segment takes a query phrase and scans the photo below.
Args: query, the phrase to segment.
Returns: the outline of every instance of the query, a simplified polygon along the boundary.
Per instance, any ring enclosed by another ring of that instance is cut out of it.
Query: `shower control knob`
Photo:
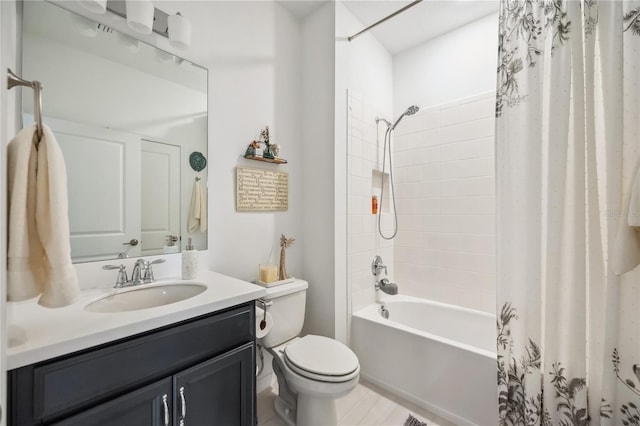
[[[378,255],[377,255],[372,259],[371,270],[373,275],[376,276],[384,269],[386,275],[388,273],[387,271],[387,267],[383,262],[382,258]]]

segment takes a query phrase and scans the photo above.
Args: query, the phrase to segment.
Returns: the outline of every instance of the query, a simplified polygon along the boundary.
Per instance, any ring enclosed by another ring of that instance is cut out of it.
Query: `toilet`
[[[306,300],[307,282],[297,279],[292,282],[267,288],[267,295],[263,298],[267,304],[267,310],[273,320],[273,325],[268,333],[257,342],[273,356],[273,369],[278,381],[279,392],[274,404],[276,412],[288,426],[328,425],[337,425],[335,399],[348,394],[358,384],[360,368],[358,358],[346,345],[328,337],[313,335],[299,336],[304,322]]]

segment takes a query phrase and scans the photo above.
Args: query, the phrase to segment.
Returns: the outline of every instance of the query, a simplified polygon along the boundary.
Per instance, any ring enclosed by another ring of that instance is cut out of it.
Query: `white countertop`
[[[203,293],[182,301],[153,308],[114,313],[96,313],[85,311],[84,307],[89,303],[110,294],[131,289],[95,289],[82,291],[79,301],[65,308],[51,309],[37,305],[37,298],[21,302],[7,302],[9,326],[9,347],[7,351],[7,368],[10,370],[112,341],[230,307],[264,296],[267,292],[263,287],[210,271],[201,271],[195,280],[183,280],[176,278],[159,278],[155,284],[171,282],[196,282],[206,284],[207,288]]]

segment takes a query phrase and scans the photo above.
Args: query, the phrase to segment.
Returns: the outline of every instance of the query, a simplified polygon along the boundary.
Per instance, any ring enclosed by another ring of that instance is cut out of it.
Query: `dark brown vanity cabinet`
[[[79,426],[185,426],[230,425],[246,426],[255,424],[255,357],[254,306],[252,302],[223,311],[193,319],[76,353],[9,371],[9,426],[38,425]]]

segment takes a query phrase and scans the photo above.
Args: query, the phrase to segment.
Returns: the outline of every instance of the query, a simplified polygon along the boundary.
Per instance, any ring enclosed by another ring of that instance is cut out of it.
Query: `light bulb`
[[[191,37],[191,25],[190,21],[179,13],[168,16],[168,34],[170,42],[175,47],[183,50],[189,48]]]
[[[97,14],[104,14],[106,11],[107,0],[76,0],[82,7],[91,12]]]
[[[127,25],[133,30],[141,34],[150,34],[153,28],[154,14],[155,9],[152,1],[148,0],[126,0],[126,5]]]

